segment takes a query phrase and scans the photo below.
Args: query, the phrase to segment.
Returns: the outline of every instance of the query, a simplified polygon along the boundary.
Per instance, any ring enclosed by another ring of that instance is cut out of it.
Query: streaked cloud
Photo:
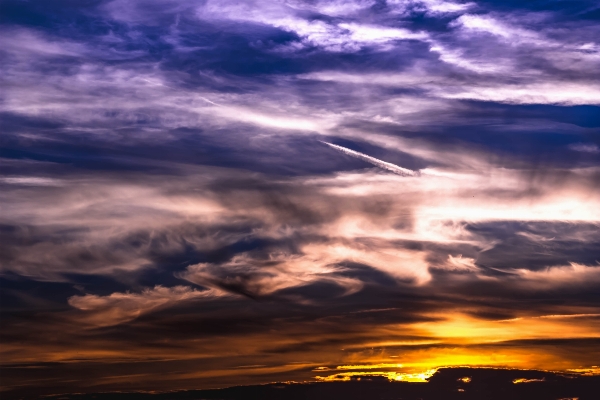
[[[600,149],[597,145],[593,144],[579,143],[574,143],[576,144],[571,144],[569,147],[570,149],[575,151],[587,153],[600,153]]]
[[[106,296],[100,296],[88,294],[81,296],[73,296],[68,299],[69,305],[84,312],[82,322],[96,326],[110,326],[130,321],[144,314],[160,308],[165,308],[177,302],[200,298],[209,298],[219,296],[219,292],[214,290],[200,291],[184,286],[177,286],[170,288],[156,286],[151,289],[146,289],[139,293],[116,293]]]
[[[347,148],[330,143],[321,142],[343,153],[367,162],[385,170],[389,171],[402,176],[419,176],[418,172],[403,168],[391,163],[386,162],[367,155]]]

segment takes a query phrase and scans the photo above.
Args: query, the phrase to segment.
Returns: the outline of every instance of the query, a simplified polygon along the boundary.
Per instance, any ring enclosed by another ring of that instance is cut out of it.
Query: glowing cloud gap
[[[337,373],[337,374],[326,376],[315,376],[316,379],[320,381],[349,381],[353,379],[359,379],[362,377],[369,377],[378,376],[385,377],[390,381],[422,382],[426,382],[430,378],[437,372],[437,368],[433,368],[422,372],[414,373],[406,373],[394,371],[379,371],[375,372],[369,371],[358,371]]]
[[[322,141],[321,142],[343,153],[352,157],[357,158],[381,168],[402,176],[420,176],[419,172],[397,166],[397,165],[387,162],[378,159],[356,151],[337,145]]]
[[[378,363],[380,364],[362,365],[345,365],[337,366],[336,369],[353,370],[373,369],[388,368],[402,368],[403,366],[402,364]]]

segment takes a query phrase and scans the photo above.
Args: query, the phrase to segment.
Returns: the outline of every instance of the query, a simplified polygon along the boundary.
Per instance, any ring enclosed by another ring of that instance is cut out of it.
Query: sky
[[[197,389],[285,381],[345,380],[353,376],[382,375],[398,380],[425,380],[440,366],[478,366],[600,373],[600,6],[597,1],[483,1],[405,0],[301,1],[67,0],[43,1],[3,0],[0,6],[0,364],[3,390],[41,390],[51,393],[127,390]]]

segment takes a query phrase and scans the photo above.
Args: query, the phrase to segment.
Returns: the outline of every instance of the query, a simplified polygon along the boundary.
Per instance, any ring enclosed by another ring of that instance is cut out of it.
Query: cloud
[[[9,0],[2,26],[0,182],[0,271],[3,362],[21,368],[15,384],[99,385],[102,390],[122,389],[122,383],[176,388],[313,379],[315,367],[404,364],[418,372],[442,365],[485,364],[564,369],[585,366],[597,357],[598,260],[600,237],[600,167],[597,162],[599,117],[599,29],[585,3],[508,4],[437,1],[296,1],[266,2],[102,1],[83,4],[62,1],[32,6]]]
[[[490,60],[482,59],[476,59],[465,57],[463,51],[456,49],[449,49],[440,44],[432,44],[429,51],[438,53],[440,60],[446,63],[457,66],[461,68],[479,73],[483,73],[500,74],[512,70],[506,61],[493,60],[495,61],[490,63]]]
[[[21,177],[15,176],[17,177],[6,177],[0,178],[0,181],[9,184],[20,185],[43,186],[61,186],[61,181],[57,179],[40,177]]]
[[[451,256],[453,255],[448,255],[448,268],[461,271],[459,270],[475,271],[479,269],[475,263],[475,260],[472,258],[466,258],[468,257],[463,258],[461,254],[456,257]]]
[[[391,0],[386,3],[391,9],[393,13],[397,13],[403,15],[409,15],[415,13],[426,13],[432,16],[438,16],[448,14],[453,14],[460,13],[469,9],[475,5],[475,3],[463,3],[449,2],[441,0]]]
[[[356,151],[337,145],[326,142],[321,142],[339,151],[352,157],[354,157],[372,164],[378,167],[402,176],[418,176],[420,173],[404,168],[400,167],[391,163],[386,162]]]
[[[286,4],[291,7],[297,10],[309,10],[330,16],[343,16],[354,15],[371,7],[376,5],[376,1],[372,0],[343,1],[335,0],[326,0],[324,1],[309,2],[299,1],[287,1]]]
[[[575,143],[577,144],[572,144],[568,147],[572,150],[585,153],[600,153],[600,149],[597,145],[589,143],[588,144],[584,143]]]
[[[570,263],[570,265],[564,266],[555,266],[542,270],[534,271],[523,269],[516,270],[515,272],[522,280],[522,284],[529,286],[535,289],[550,289],[555,287],[568,286],[580,286],[593,285],[600,281],[600,267],[583,265],[576,263]]]
[[[373,43],[386,42],[392,40],[408,40],[412,39],[423,40],[429,37],[425,32],[412,32],[406,29],[390,28],[385,28],[374,26],[346,23],[337,25],[341,28],[351,32],[351,39],[354,41],[364,43]]]
[[[469,88],[463,91],[440,93],[441,97],[457,99],[464,99],[501,102],[515,104],[558,104],[569,105],[592,104],[600,104],[600,87],[596,85],[573,83],[563,83],[545,82],[543,83],[538,83],[519,85],[488,86],[488,87]]]
[[[514,38],[520,41],[521,40],[533,39],[537,37],[536,33],[520,28],[514,27],[508,24],[504,23],[493,17],[471,14],[465,14],[456,19],[453,23],[454,26],[459,26],[467,30],[484,32],[507,39]]]
[[[384,45],[391,41],[400,40],[424,40],[429,36],[424,32],[414,32],[407,29],[392,27],[373,26],[348,22],[337,23],[316,19],[308,20],[302,17],[296,8],[299,4],[292,4],[292,9],[282,4],[257,5],[226,3],[218,3],[208,2],[205,6],[198,9],[198,18],[243,21],[269,25],[293,33],[299,37],[301,46],[284,46],[287,50],[293,52],[306,47],[319,47],[326,51],[337,52],[353,52],[358,51],[365,46],[375,46]],[[331,3],[324,7],[320,4],[312,9],[335,15],[345,15],[349,12],[361,10],[366,6],[362,3],[347,5],[343,8]]]
[[[345,271],[343,267],[336,264],[344,260],[330,258],[321,254],[306,251],[309,254],[301,255],[269,254],[267,259],[256,259],[247,254],[237,256],[227,263],[213,265],[204,263],[190,266],[180,276],[184,279],[199,285],[218,288],[254,298],[268,296],[286,289],[306,286],[316,283],[328,282],[343,289],[343,295],[348,295],[361,291],[363,284],[359,280],[345,277],[338,273]]]
[[[81,320],[85,323],[98,327],[110,326],[128,322],[154,310],[168,307],[179,302],[202,298],[207,299],[222,296],[221,292],[214,290],[199,291],[186,286],[177,286],[169,288],[156,285],[153,289],[148,288],[139,293],[116,293],[106,296],[100,296],[89,294],[81,296],[73,296],[68,299],[69,305],[83,312]]]

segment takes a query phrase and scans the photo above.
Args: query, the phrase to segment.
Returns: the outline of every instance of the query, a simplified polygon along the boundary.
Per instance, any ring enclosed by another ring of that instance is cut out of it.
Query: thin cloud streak
[[[367,155],[344,147],[330,143],[326,142],[321,142],[345,154],[359,159],[374,165],[382,169],[392,172],[401,176],[420,176],[419,172],[400,167],[394,164],[380,160],[376,158]]]

